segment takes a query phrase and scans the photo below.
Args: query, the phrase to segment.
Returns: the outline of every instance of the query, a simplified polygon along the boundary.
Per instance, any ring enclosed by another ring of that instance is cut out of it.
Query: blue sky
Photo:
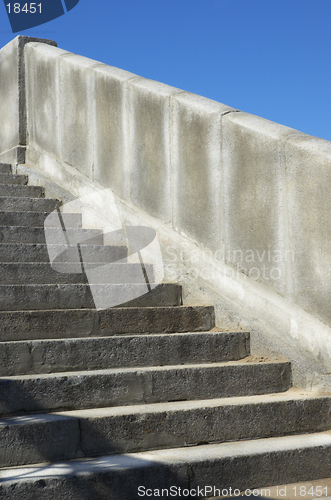
[[[0,46],[4,45],[18,34],[54,39],[59,47],[170,85],[219,101],[236,108],[331,141],[331,0],[80,0],[77,6],[63,16],[48,23],[14,35],[11,30],[4,5],[0,5]]]

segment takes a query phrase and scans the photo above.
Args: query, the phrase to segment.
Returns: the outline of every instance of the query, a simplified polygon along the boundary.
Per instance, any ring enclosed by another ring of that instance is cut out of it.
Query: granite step
[[[78,410],[46,414],[0,418],[0,467],[7,467],[78,458],[172,448],[189,447],[205,444],[231,442],[308,433],[330,429],[331,397],[299,392],[295,390],[284,393],[254,396],[222,398],[196,401],[186,401],[113,407],[100,409]]]

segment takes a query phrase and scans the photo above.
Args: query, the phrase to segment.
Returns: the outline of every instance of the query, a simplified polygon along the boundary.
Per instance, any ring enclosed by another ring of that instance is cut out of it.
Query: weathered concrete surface
[[[0,242],[15,243],[29,243],[44,244],[46,243],[44,227],[18,226],[0,226]],[[73,228],[69,227],[66,231],[69,241],[73,243],[76,243],[84,241],[84,244],[103,245],[103,234],[100,230]],[[48,241],[53,244],[62,240],[63,234],[61,229],[54,227],[52,231],[48,231]]]
[[[56,45],[56,42],[42,39],[22,36],[18,36],[4,47],[0,51],[0,78],[1,82],[0,97],[0,116],[6,117],[5,122],[0,131],[0,154],[3,159],[7,157],[7,161],[20,162],[24,162],[25,156],[25,152],[24,147],[27,143],[26,132],[27,123],[26,108],[25,65],[24,60],[24,48],[27,43],[37,41],[44,44]]]
[[[36,227],[43,228],[46,217],[48,224],[50,223],[49,212],[22,212],[16,211],[12,212],[8,211],[0,211],[0,222],[1,226],[13,226]],[[62,218],[67,228],[80,228],[82,225],[82,214],[71,214],[62,214]],[[54,223],[54,227],[58,223],[58,219]]]
[[[331,465],[331,440],[330,431],[302,436],[289,436],[239,442],[218,444],[139,453],[73,462],[60,462],[49,466],[43,465],[3,470],[0,474],[1,479],[0,492],[4,500],[16,500],[18,495],[26,500],[60,500],[64,498],[71,500],[81,500],[87,493],[91,498],[97,495],[100,500],[136,500],[138,491],[138,487],[142,485],[141,493],[151,488],[151,498],[158,498],[161,488],[169,489],[170,485],[185,491],[185,496],[190,495],[186,491],[194,488],[193,495],[197,494],[198,488],[209,487],[203,492],[209,496],[215,493],[213,486],[221,492],[225,488],[239,491],[275,485],[328,477]]]
[[[44,191],[41,187],[37,186],[15,185],[10,185],[0,184],[0,197],[9,196],[17,197],[38,198],[44,198]]]
[[[162,333],[208,331],[215,326],[214,312],[213,307],[205,306],[193,306],[161,307],[129,308],[114,308],[101,311],[81,309],[71,310],[0,312],[1,330],[1,341],[14,340],[57,338],[71,338],[97,336],[154,333]]]
[[[287,224],[283,194],[283,180],[285,173],[283,153],[283,142],[289,135],[294,134],[294,130],[245,113],[231,113],[222,118],[222,144],[224,187],[224,212],[225,240],[227,249],[226,262],[231,265],[236,266],[246,274],[257,281],[263,281],[284,295],[288,293],[287,278],[287,253],[288,247]]]
[[[15,211],[19,212],[23,211],[34,212],[50,212],[58,208],[61,204],[60,200],[55,200],[43,198],[35,198],[23,197],[0,196],[0,211],[2,212],[7,211],[11,212]]]
[[[77,56],[66,54],[58,49],[31,42],[26,48],[30,63],[43,69],[28,75],[27,88],[33,92],[34,86],[42,84],[42,73],[57,74],[65,87],[64,94],[48,98],[53,113],[56,106],[68,110],[68,120],[63,126],[60,114],[60,136],[67,140],[68,151],[62,156],[44,145],[35,137],[28,145],[27,160],[50,181],[55,181],[78,197],[86,187],[110,188],[120,197],[115,199],[121,206],[121,217],[129,224],[137,220],[155,228],[176,259],[166,271],[166,281],[177,280],[186,284],[186,299],[192,303],[215,305],[218,325],[237,329],[238,325],[256,332],[256,338],[267,337],[267,343],[258,342],[262,354],[267,353],[262,345],[268,344],[271,349],[284,351],[299,366],[304,357],[311,359],[314,365],[302,379],[303,369],[299,378],[306,387],[318,384],[319,373],[331,370],[330,317],[327,308],[329,293],[328,279],[322,276],[329,259],[324,236],[317,236],[313,241],[321,242],[318,259],[305,255],[313,248],[306,243],[310,238],[310,221],[297,228],[297,221],[303,216],[305,196],[300,193],[294,167],[287,166],[288,161],[301,166],[301,171],[310,172],[315,158],[319,158],[326,169],[328,162],[319,151],[327,147],[293,130],[184,92]],[[308,222],[315,212],[315,218],[324,221],[328,212],[328,194],[322,203],[321,198],[307,217]],[[310,154],[302,154],[291,145],[294,137],[310,142]],[[182,251],[183,243],[197,256],[192,266]],[[307,196],[308,201],[314,197],[312,190]],[[313,277],[314,285],[309,282],[309,274]]]
[[[130,146],[130,172],[131,186],[130,199],[133,204],[165,222],[170,222],[172,209],[171,204],[172,195],[171,190],[170,143],[170,123],[171,117],[170,98],[181,90],[154,81],[138,78],[129,82],[128,87],[128,110]]]
[[[290,392],[286,395],[254,396],[243,398],[233,398],[144,405],[136,405],[132,407],[118,407],[95,410],[78,410],[53,414],[6,418],[0,419],[0,435],[3,445],[0,452],[0,466],[5,467],[37,463],[47,461],[66,460],[103,454],[123,453],[197,445],[201,443],[211,443],[281,436],[326,430],[330,429],[330,398]]]
[[[127,90],[126,83],[136,75],[122,70],[104,65],[101,65],[93,69],[94,86],[93,111],[94,121],[94,161],[93,178],[105,187],[110,188],[118,195],[124,199],[130,199],[130,173],[131,163],[128,150],[127,107],[128,103],[127,98]]]
[[[51,374],[23,375],[0,378],[1,399],[0,404],[0,415],[4,416],[21,412],[36,412],[92,408],[172,401],[210,399],[217,397],[225,397],[284,392],[291,386],[291,372],[290,363],[281,361],[261,362],[251,362],[247,361],[192,365],[175,365],[163,367],[124,368],[75,372],[64,372]]]
[[[91,69],[99,63],[76,55],[69,54],[61,57],[58,62],[60,83],[59,89],[60,95],[60,100],[61,146],[61,160],[75,166],[79,172],[83,173],[87,177],[93,179],[93,127],[92,104],[92,76]]]
[[[330,302],[331,298],[331,249],[330,244],[331,222],[331,199],[329,189],[331,178],[331,142],[301,134],[290,138],[285,142],[286,166],[286,182],[289,212],[289,234],[294,256],[292,277],[293,281],[293,299],[297,303],[327,324],[331,322]],[[330,355],[330,344],[327,348]]]
[[[240,359],[249,355],[249,334],[244,332],[227,333],[218,332],[153,334],[132,336],[128,335],[98,338],[45,340],[36,341],[0,342],[0,376],[39,373],[51,373],[65,371],[77,371],[103,369],[119,367],[179,365],[187,363],[191,364],[221,362]]]
[[[228,113],[232,108],[205,98],[184,92],[174,96],[172,100],[172,141],[173,215],[173,226],[175,230],[213,250],[219,249],[221,245],[222,234],[222,200],[220,195],[222,188],[221,141],[221,118],[224,113]]]
[[[96,307],[99,309],[109,307],[113,304],[117,306],[135,307],[178,306],[182,304],[181,293],[181,286],[174,284],[151,284],[148,288],[146,284],[129,283],[97,285],[93,284],[38,284],[16,285],[0,285],[0,311],[20,311],[39,310],[92,308]],[[95,304],[95,297],[99,299]],[[104,306],[101,300],[104,300]]]
[[[75,244],[67,245],[65,243],[59,244],[54,244],[14,243],[2,243],[0,246],[0,262],[49,262],[50,258],[49,255],[53,256],[54,267],[57,262],[62,267],[62,263],[80,263],[80,258],[79,253]],[[100,245],[91,245],[85,244],[80,247],[83,258],[83,262],[90,263],[111,263],[119,260],[124,261],[127,255],[127,247]]]
[[[3,174],[12,174],[12,168],[10,163],[0,163],[0,173]]]
[[[36,43],[32,43],[27,46],[25,51],[26,71],[26,77],[29,84],[27,94],[27,109],[29,118],[28,123],[29,140],[37,144],[44,149],[61,158],[61,139],[60,134],[61,128],[59,102],[60,98],[59,83],[58,58],[69,53],[65,51],[45,44]]]
[[[2,285],[37,284],[54,284],[87,283],[87,278],[82,269],[81,263],[71,263],[57,264],[55,271],[48,263],[15,262],[17,263],[0,263],[0,272]],[[95,263],[88,264],[83,268],[93,268],[92,279],[91,283],[106,284],[137,283],[146,284],[144,273],[140,264],[122,263],[116,263],[105,265]],[[153,266],[145,264],[145,268],[150,283],[154,283],[153,274]]]
[[[40,463],[46,460],[48,461],[65,460],[82,457],[83,453],[79,453],[80,439],[79,423],[78,419],[45,414],[45,415],[19,417],[6,419],[0,419],[0,432],[2,445],[0,449],[0,463],[8,467],[15,465],[23,464]]]
[[[0,173],[0,184],[3,185],[8,185],[6,184],[15,185],[26,185],[28,181],[28,177],[23,175],[13,175],[7,176],[9,175]]]

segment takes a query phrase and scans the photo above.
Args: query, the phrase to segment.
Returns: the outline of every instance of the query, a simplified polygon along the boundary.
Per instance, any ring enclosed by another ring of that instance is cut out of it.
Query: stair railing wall
[[[6,119],[0,131],[0,158],[8,159],[13,148],[26,147],[25,163],[74,193],[78,185],[94,185],[110,188],[119,199],[128,221],[149,221],[172,247],[164,245],[165,261],[180,281],[191,283],[191,294],[199,301],[214,299],[220,322],[232,329],[239,321],[257,333],[256,350],[263,349],[259,332],[269,336],[270,343],[288,355],[297,349],[297,360],[308,353],[313,364],[312,371],[329,371],[331,364],[331,310],[329,306],[331,295],[331,143],[210,100],[65,51],[48,44],[25,40],[24,57],[27,124],[26,135],[22,139],[20,110],[24,103],[19,97],[18,56],[18,38],[0,51],[0,112]],[[18,155],[16,163],[24,163]],[[185,245],[186,255],[180,250]],[[195,286],[201,292],[192,292]]]

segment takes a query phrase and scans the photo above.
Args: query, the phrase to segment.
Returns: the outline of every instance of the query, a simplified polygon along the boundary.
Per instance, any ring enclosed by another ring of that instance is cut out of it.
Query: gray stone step
[[[44,224],[46,217],[49,225],[51,223],[52,217],[48,217],[50,215],[49,212],[36,212],[20,211],[22,212],[14,211],[0,211],[0,226],[16,226],[35,227],[44,228]],[[72,214],[64,213],[62,217],[67,228],[81,228],[82,224],[82,214]],[[54,218],[54,225],[56,226],[58,221],[55,213]]]
[[[0,196],[0,211],[19,212],[23,211],[34,212],[51,212],[57,208],[60,207],[61,203],[59,200],[55,199],[40,198],[22,197],[4,196]]]
[[[4,185],[0,184],[0,197],[18,197],[39,198],[43,198],[45,193],[43,188],[39,186],[17,185]]]
[[[0,173],[0,184],[12,185],[17,184],[22,185],[26,185],[28,182],[28,177],[25,175],[12,175],[4,173]]]
[[[100,338],[21,341],[0,342],[0,376],[9,376],[23,374],[53,373],[58,372],[92,370],[125,367],[150,366],[162,366],[176,364],[192,364],[221,362],[237,360],[249,356],[249,334],[245,332],[198,332],[200,333],[151,334],[145,335],[104,337]]]
[[[3,174],[11,174],[12,172],[12,168],[11,164],[4,163],[0,163],[0,173]]]
[[[198,446],[99,457],[93,460],[87,459],[13,468],[1,469],[0,474],[0,494],[2,500],[37,500],[80,500],[84,499],[111,500],[135,500],[139,498],[161,498],[163,488],[164,499],[170,491],[178,498],[208,498],[225,495],[226,488],[232,498],[235,492],[264,487],[264,491],[258,492],[264,497],[269,497],[267,487],[272,486],[329,477],[331,465],[331,431],[326,431],[304,435],[285,436]]]
[[[109,307],[113,305],[120,306],[125,304],[138,307],[141,306],[176,306],[181,305],[182,301],[181,294],[181,286],[173,284],[151,284],[151,292],[146,284],[115,284],[99,285],[77,284],[45,284],[43,285],[0,285],[0,311],[14,311],[35,310],[92,308],[96,307],[99,309]]]
[[[82,268],[80,263],[74,264],[58,264],[55,271],[49,263],[0,263],[0,276],[1,284],[66,284],[75,283],[88,284],[86,274],[82,272]],[[97,263],[89,263],[84,268],[94,269],[89,277],[91,281],[94,277],[94,283],[114,284],[127,283],[136,283],[145,284],[146,282],[141,264],[121,263],[116,263],[105,265],[101,265]],[[149,283],[154,283],[153,265],[145,264],[145,269],[148,275]]]
[[[279,361],[270,361],[262,362],[242,360],[222,363],[192,365],[174,365],[163,367],[149,367],[117,368],[105,370],[66,372],[51,374],[23,375],[0,378],[0,416],[20,413],[81,409],[189,400],[193,400],[283,392],[291,387],[291,368],[289,362]]]
[[[56,260],[54,259],[52,263],[53,267],[58,263],[80,263],[80,257],[77,245],[54,245],[38,244],[4,243],[0,243],[0,262],[40,262],[49,262],[49,251],[53,256],[57,255]],[[126,258],[127,254],[127,247],[123,247],[96,245],[84,245],[81,245],[81,253],[84,264],[91,263],[109,263],[118,261]],[[77,266],[73,266],[75,271]]]
[[[128,334],[165,333],[207,331],[215,327],[214,307],[210,306],[179,306],[177,307],[123,307],[97,311],[93,309],[22,311],[12,311],[8,312],[0,311],[0,341],[17,340],[75,338],[97,336],[122,335]]]
[[[315,432],[330,429],[331,397],[301,394],[296,391],[286,393],[243,397],[169,403],[164,403],[72,411],[0,419],[0,467],[6,467],[40,463],[47,461],[68,460],[87,457],[191,446],[204,444],[256,439]]]
[[[46,243],[45,236],[45,231],[43,227],[15,226],[0,226],[0,242],[5,243],[27,243],[44,244]],[[72,243],[84,241],[84,244],[88,244],[103,245],[103,234],[102,230],[69,228],[66,232],[70,242]],[[62,230],[53,227],[52,232],[48,231],[48,241],[55,243],[57,243],[62,240],[64,236]]]

